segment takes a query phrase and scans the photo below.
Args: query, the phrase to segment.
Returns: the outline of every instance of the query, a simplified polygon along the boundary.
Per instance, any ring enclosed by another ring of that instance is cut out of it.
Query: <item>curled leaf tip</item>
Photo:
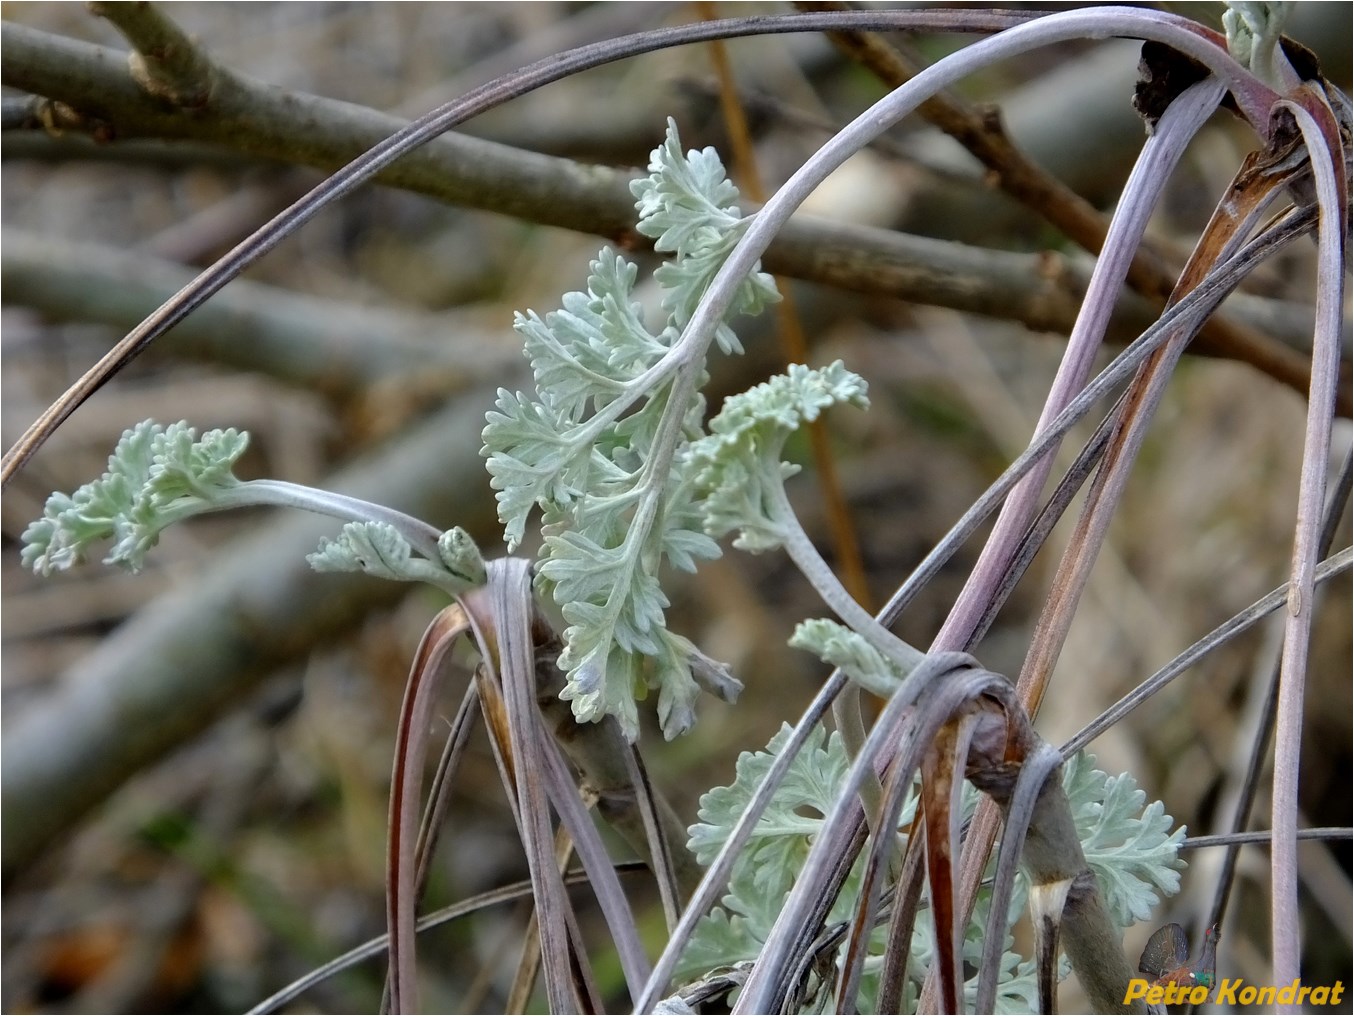
[[[143,566],[146,554],[157,542],[161,531],[174,522],[216,508],[228,493],[241,485],[232,470],[248,444],[248,433],[235,430],[211,430],[198,439],[195,430],[183,421],[164,426],[147,419],[124,432],[108,461],[107,472],[68,495],[58,492],[49,497],[42,517],[27,527],[23,535],[22,563],[45,576],[83,561],[95,543],[110,539],[113,546],[103,561],[135,571]]]

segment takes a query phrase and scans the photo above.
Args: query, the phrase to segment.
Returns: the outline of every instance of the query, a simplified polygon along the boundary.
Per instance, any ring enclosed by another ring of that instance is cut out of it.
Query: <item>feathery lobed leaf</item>
[[[850,763],[840,735],[818,728],[811,734],[734,865],[727,895],[700,923],[678,968],[684,976],[696,978],[719,966],[757,958],[815,838],[841,791]],[[1158,897],[1178,892],[1181,862],[1176,855],[1185,829],[1167,833],[1171,821],[1158,801],[1143,808],[1145,796],[1128,776],[1110,777],[1094,768],[1094,757],[1080,754],[1063,766],[1063,784],[1073,805],[1078,834],[1114,916],[1124,927],[1147,918]],[[743,752],[736,761],[734,783],[708,791],[700,800],[699,822],[690,827],[688,846],[701,864],[710,864],[731,833],[792,731],[785,724],[762,752]],[[1009,931],[1023,910],[1029,885],[1019,876],[1006,923],[1008,934],[999,982],[997,1012],[1026,1013],[1037,1010],[1037,992],[1034,963],[1013,951]],[[914,1005],[931,958],[932,932],[927,921],[919,921],[913,933],[907,1005]],[[976,967],[981,956],[991,892],[983,889],[965,933],[964,958]],[[847,919],[855,903],[860,874],[854,869],[831,913],[831,921]],[[861,1001],[862,1011],[870,1011],[878,980],[870,974],[877,965],[873,954],[867,961]],[[913,791],[904,802],[897,835],[903,844],[919,798]],[[967,782],[963,789],[963,818],[971,818],[979,795]],[[966,997],[972,1005],[977,987],[976,975],[965,984]],[[883,951],[883,928],[871,948]]]
[[[640,232],[656,238],[656,249],[674,255],[655,274],[668,318],[656,332],[648,329],[633,295],[638,269],[607,247],[592,261],[586,291],[567,294],[557,312],[517,314],[516,323],[536,382],[536,398],[503,390],[483,432],[484,453],[510,549],[521,543],[532,508],[542,510],[544,546],[536,581],[561,606],[568,625],[560,665],[569,674],[564,696],[581,722],[615,715],[628,738],[638,736],[637,698],[656,688],[664,736],[675,737],[695,723],[694,703],[709,661],[696,661],[691,643],[667,631],[657,573],[663,561],[687,571],[721,551],[710,535],[688,444],[700,436],[705,403],[698,393],[682,396],[686,404],[670,406],[678,386],[671,376],[646,377],[676,345],[708,285],[738,240],[741,219],[734,188],[713,149],[683,153],[676,127],[670,120],[666,141],[653,152],[649,176],[633,183]],[[743,284],[728,316],[756,312],[778,296],[770,277],[755,271]],[[731,330],[722,323],[716,338],[726,351],[739,350]],[[654,476],[648,463],[665,454],[672,467],[668,476]],[[737,684],[725,673],[714,684],[727,696]],[[658,440],[676,444],[659,450]]]
[[[218,508],[222,493],[241,484],[231,470],[248,445],[248,435],[233,429],[208,431],[200,440],[184,421],[165,426],[147,420],[125,431],[108,461],[108,469],[99,479],[89,482],[70,495],[55,492],[46,503],[43,516],[28,526],[22,535],[24,565],[45,576],[82,562],[95,543],[110,538],[114,546],[102,562],[138,571],[164,528],[187,517]]]

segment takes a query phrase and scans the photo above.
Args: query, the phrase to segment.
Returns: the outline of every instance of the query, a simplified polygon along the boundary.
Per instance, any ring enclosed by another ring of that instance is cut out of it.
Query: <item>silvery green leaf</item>
[[[684,257],[690,255],[693,247],[708,246],[711,234],[727,233],[740,219],[737,188],[728,180],[718,154],[712,147],[683,154],[675,119],[669,118],[665,141],[651,153],[650,176],[631,182],[639,215],[638,232],[655,239],[655,248],[661,252],[672,252]]]
[[[434,561],[417,555],[406,537],[389,523],[370,521],[355,521],[345,524],[335,540],[322,539],[318,549],[305,559],[318,572],[360,572],[388,580],[427,582],[456,596],[486,580],[485,567],[477,547],[464,531],[458,528],[444,532],[438,539],[438,560]]]
[[[691,445],[690,456],[697,484],[705,493],[705,531],[716,537],[738,528],[737,546],[754,551],[779,547],[786,522],[772,507],[778,503],[781,483],[796,468],[779,460],[786,439],[803,422],[814,420],[828,405],[846,403],[866,408],[865,382],[837,361],[820,371],[792,364],[787,372],[726,401],[720,413],[710,422],[710,434]]]
[[[814,653],[831,666],[839,668],[860,685],[880,697],[887,698],[891,696],[902,679],[896,667],[859,634],[839,623],[826,619],[811,619],[799,623],[789,641],[790,646]]]
[[[679,328],[684,327],[691,319],[710,285],[735,247],[736,236],[731,235],[725,239],[711,242],[710,246],[696,249],[692,254],[678,261],[666,263],[655,270],[654,279],[667,291],[662,304]],[[725,314],[726,321],[743,314],[755,315],[780,299],[773,277],[755,269],[740,284]],[[733,330],[725,323],[721,323],[715,333],[716,344],[724,354],[741,354],[743,350]]]
[[[830,812],[850,764],[838,733],[829,734],[820,727],[810,734],[767,810],[763,813],[739,862],[762,872],[753,879],[761,890],[787,890],[826,814]],[[740,753],[735,765],[735,781],[731,786],[714,788],[701,796],[698,814],[700,821],[689,828],[688,846],[701,864],[708,864],[726,841],[777,756],[791,735],[792,730],[786,723],[768,744],[766,751]]]
[[[662,649],[650,659],[652,668],[647,677],[649,685],[658,689],[657,716],[666,740],[672,740],[692,729],[696,722],[696,701],[699,697],[702,685],[694,676],[694,660],[688,649],[691,645],[687,640],[660,628],[656,633]]]
[[[718,467],[708,466],[698,479],[711,485],[703,503],[705,531],[713,537],[720,537],[734,530],[739,531],[733,546],[751,553],[762,553],[780,548],[784,542],[786,531],[783,521],[774,516],[765,496],[778,480],[771,479],[759,468],[754,472],[742,461],[734,459]],[[776,466],[776,475],[784,477],[787,472]]]
[[[323,572],[356,571],[391,580],[407,580],[411,578],[412,550],[408,542],[392,525],[375,522],[349,522],[343,526],[336,540],[322,539],[319,549],[306,557],[313,570]]]
[[[438,549],[441,562],[450,575],[463,581],[470,587],[482,586],[487,580],[487,572],[483,557],[477,545],[467,532],[461,527],[455,527],[442,533],[438,541]]]
[[[1178,856],[1178,848],[1186,833],[1183,826],[1171,832],[1172,819],[1159,801],[1143,807],[1146,795],[1137,788],[1136,782],[1128,773],[1112,777],[1094,768],[1095,756],[1080,752],[1064,764],[1064,782],[1087,861],[1098,878],[1108,907],[1118,923],[1124,927],[1148,918],[1161,897],[1179,891],[1179,871],[1186,865]]]
[[[659,1001],[653,1010],[656,1016],[695,1016],[696,1012],[692,1007],[679,996],[672,996]]]
[[[696,572],[696,558],[715,559],[721,555],[717,542],[700,530],[685,527],[680,523],[664,530],[662,538],[663,554],[673,566],[688,572]]]
[[[527,516],[536,502],[566,504],[578,497],[586,485],[586,471],[591,451],[570,438],[569,429],[562,418],[548,406],[530,400],[522,394],[499,389],[495,412],[489,412],[482,436],[484,443],[481,453],[488,457],[486,467],[492,477],[491,485],[497,492],[499,518],[505,527],[505,539],[511,551],[523,538]]]
[[[517,315],[515,327],[525,340],[525,352],[530,360],[540,397],[566,420],[578,423],[592,399],[595,408],[605,404],[624,391],[627,384],[667,352],[667,343],[649,334],[641,319],[639,305],[631,299],[637,268],[606,247],[591,265],[587,292],[565,294],[562,310],[547,314],[543,320],[535,314]]]
[[[713,148],[683,153],[675,121],[670,118],[664,143],[652,152],[649,176],[631,183],[639,214],[638,231],[655,239],[655,250],[677,255],[655,271],[655,279],[667,292],[662,303],[679,331],[689,322],[707,288],[735,246],[743,228],[736,187],[728,181],[717,153]],[[780,298],[772,277],[755,269],[739,288],[725,316],[728,320],[740,314],[755,314]],[[719,347],[728,354],[742,351],[733,330],[722,323],[715,334]]]
[[[677,481],[670,484],[666,503],[660,551],[670,564],[684,571],[696,572],[696,558],[713,559],[720,557],[719,544],[704,531],[704,510],[693,498],[695,484],[688,456],[673,468]]]
[[[708,656],[686,638],[669,632],[666,637],[684,659],[694,680],[708,692],[727,702],[735,702],[743,690],[743,684],[732,673],[727,665]]]
[[[625,544],[610,548],[603,547],[589,536],[573,531],[564,531],[545,537],[545,555],[538,568],[540,576],[554,584],[554,597],[562,605],[582,601],[598,600],[605,602],[615,589],[618,575],[623,574],[628,550]]]
[[[706,493],[697,487],[687,447],[703,433],[704,399],[669,375],[639,391],[635,382],[671,351],[705,290],[734,247],[744,226],[734,189],[713,149],[684,154],[674,124],[653,156],[648,177],[633,184],[642,234],[655,237],[657,249],[674,256],[657,274],[668,319],[651,332],[633,295],[638,269],[608,248],[592,264],[585,291],[566,294],[559,310],[541,316],[530,312],[515,319],[536,380],[536,398],[501,390],[483,433],[485,454],[510,548],[521,542],[532,508],[541,508],[544,551],[537,573],[537,588],[561,605],[567,624],[560,664],[568,676],[565,694],[581,722],[614,714],[632,739],[639,731],[634,699],[654,689],[665,736],[681,733],[694,722],[696,690],[705,685],[728,698],[740,687],[727,671],[691,654],[689,642],[667,632],[658,573],[664,561],[690,571],[698,559],[717,556],[720,550],[708,530]],[[756,310],[778,296],[769,277],[756,272],[741,287],[730,313]],[[667,477],[649,473],[655,455],[673,463]],[[722,346],[736,349],[734,334],[725,326],[717,336]],[[703,374],[699,361],[682,369]]]
[[[544,321],[532,311],[515,316],[514,328],[525,340],[524,350],[529,357],[538,389],[549,402],[550,406],[564,418],[574,422],[582,419],[588,400],[605,393],[613,394],[624,390],[624,384],[613,380],[585,365],[577,350],[566,349],[555,335],[547,321],[553,322],[557,315],[548,315]]]
[[[1230,54],[1264,81],[1277,85],[1271,64],[1285,23],[1294,5],[1292,2],[1246,2],[1242,0],[1228,0],[1222,20]]]
[[[45,575],[82,561],[93,543],[107,538],[114,543],[104,561],[138,571],[164,527],[189,516],[213,509],[221,495],[241,485],[230,470],[247,445],[248,435],[237,431],[211,431],[198,441],[194,430],[181,422],[165,427],[148,420],[125,431],[109,459],[107,471],[69,496],[58,493],[49,498],[42,517],[27,528],[22,538],[26,545],[22,555],[25,565]]]
[[[560,698],[571,703],[573,713],[580,722],[594,722],[608,715],[615,716],[624,736],[633,742],[639,734],[635,692],[641,681],[638,658],[615,645],[610,613],[605,606],[585,603],[571,603],[563,610],[569,625],[564,634],[566,646],[558,664],[569,676]]]
[[[693,933],[677,965],[676,976],[684,980],[702,976],[710,971],[729,964],[756,960],[761,953],[770,925],[741,913],[739,909],[746,899],[755,899],[755,894],[740,895],[732,890],[724,899],[725,906],[717,906],[701,919]]]
[[[698,927],[681,962],[682,970],[699,971],[701,963],[725,950],[723,964],[754,957],[765,940],[823,822],[842,789],[850,762],[839,734],[815,727],[754,829],[751,839],[737,859],[730,880],[730,891]],[[727,840],[774,761],[793,733],[788,723],[770,741],[765,751],[741,753],[736,762],[734,784],[713,789],[700,797],[699,822],[689,828],[688,846],[701,864],[709,864]],[[845,919],[854,905],[860,878],[859,865],[848,878],[829,920]],[[915,794],[904,808],[904,822],[910,822],[915,809]]]
[[[160,506],[168,506],[180,498],[199,498],[210,503],[222,490],[239,484],[233,473],[233,467],[248,446],[249,434],[232,429],[208,431],[198,440],[193,429],[181,422],[170,425],[152,440],[153,455],[149,473],[150,494]]]

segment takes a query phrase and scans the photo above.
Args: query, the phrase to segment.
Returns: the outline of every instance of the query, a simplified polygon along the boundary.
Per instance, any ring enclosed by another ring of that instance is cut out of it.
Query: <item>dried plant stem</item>
[[[1277,711],[1271,827],[1274,831],[1271,901],[1273,983],[1287,984],[1300,976],[1297,869],[1297,811],[1304,687],[1314,601],[1314,584],[1335,397],[1339,381],[1340,335],[1344,298],[1347,183],[1343,153],[1328,149],[1330,139],[1314,116],[1299,103],[1286,100],[1279,104],[1296,119],[1309,155],[1319,208],[1317,319],[1307,423],[1305,431]],[[1335,119],[1328,106],[1319,106],[1330,121]],[[1334,127],[1334,141],[1340,142],[1339,124]]]
[[[1287,602],[1289,586],[1285,583],[1232,617],[1188,648],[1089,723],[1061,748],[1065,758],[1076,753],[1210,653],[1258,623]],[[1315,581],[1322,584],[1350,570],[1354,562],[1354,550],[1346,548],[1321,563],[1316,570]],[[1208,925],[1220,922],[1220,916]]]
[[[1231,821],[1231,835],[1241,834],[1248,823],[1267,757],[1276,715],[1281,668],[1277,659],[1273,666],[1256,730],[1252,736],[1251,750]],[[1328,555],[1339,523],[1349,505],[1351,484],[1354,479],[1354,455],[1347,454],[1325,510],[1320,539],[1320,552]],[[1213,901],[1205,927],[1222,927],[1239,857],[1239,845],[1229,846],[1223,860]],[[1321,583],[1333,574],[1327,560],[1317,567],[1315,582]],[[1275,609],[1287,599],[1287,586],[1271,594]],[[1350,552],[1346,550],[1343,555],[1347,568],[1350,561]]]
[[[417,1011],[415,965],[413,946],[417,889],[416,839],[418,835],[423,768],[431,718],[443,665],[457,639],[469,629],[469,620],[460,605],[452,605],[440,612],[426,630],[412,662],[397,731],[387,839],[387,923],[390,934],[390,957],[388,985],[389,1011],[396,1013]]]
[[[1185,92],[1168,108],[1133,171],[1110,230],[1110,240],[1098,264],[1082,312],[1037,427],[1043,430],[1084,384],[1109,311],[1108,299],[1118,288],[1164,183],[1185,145],[1216,107],[1222,89],[1215,83],[1201,82]],[[934,648],[968,647],[1019,548],[1019,538],[1034,516],[1037,500],[1054,463],[1051,455],[1037,464],[1011,493],[969,579],[935,641]],[[1050,668],[1032,667],[1030,660],[1055,660],[1099,541],[1083,532],[1068,556],[1052,585],[1053,594],[1041,618],[1017,687],[1022,703],[1032,716],[1036,714]],[[999,827],[994,804],[984,801],[972,823],[961,863],[959,912],[965,919],[976,901],[979,883]],[[919,1004],[926,1008],[934,1006],[938,984],[935,970],[928,978]],[[1182,329],[1153,355],[1154,360],[1174,345],[1177,354],[1194,329]],[[1083,521],[1103,537],[1109,515],[1083,513]],[[1078,557],[1074,553],[1077,546],[1092,548],[1089,554]],[[1073,581],[1068,571],[1081,574],[1080,581]],[[1108,475],[1102,462],[1100,482]],[[1105,502],[1111,506],[1118,501],[1113,495]],[[1096,502],[1094,490],[1087,504]]]
[[[1059,371],[1052,385],[1035,432],[1044,430],[1085,384],[1113,304],[1130,261],[1168,176],[1189,141],[1216,105],[1216,91],[1195,93],[1193,101],[1186,104],[1183,96],[1169,107],[1136,163],[1114,217],[1104,255],[1099,259]],[[969,578],[933,644],[935,648],[958,648],[966,646],[1009,565],[1022,534],[1034,516],[1036,503],[1054,463],[1051,454],[1035,466],[1009,496]]]
[[[1050,596],[1042,612],[1017,687],[1027,708],[1036,715],[1076,610],[1151,420],[1163,395],[1170,376],[1193,332],[1183,328],[1143,364],[1116,410],[1117,421],[1085,505],[1050,587]],[[1183,273],[1172,302],[1176,302],[1201,282],[1213,265],[1225,258],[1236,241],[1243,240],[1255,219],[1264,209],[1282,181],[1264,181],[1260,187],[1242,192],[1235,204],[1230,195],[1200,239],[1195,253]],[[1205,84],[1199,84],[1206,103],[1215,102],[1216,85],[1210,95]],[[1185,102],[1188,92],[1176,102]]]

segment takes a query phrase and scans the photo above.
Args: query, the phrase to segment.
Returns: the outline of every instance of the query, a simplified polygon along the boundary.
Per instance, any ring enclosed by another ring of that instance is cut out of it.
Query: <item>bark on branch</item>
[[[145,92],[119,52],[8,23],[0,38],[0,76],[4,84],[53,100],[54,107],[43,121],[68,130],[82,129],[100,139],[168,139],[210,143],[260,157],[334,170],[404,126],[400,120],[357,105],[277,88],[217,66],[208,103],[188,114]],[[1036,330],[1066,333],[1071,327],[1087,278],[1084,268],[1055,255],[1003,253],[945,241],[796,217],[767,252],[765,267],[773,272],[865,293],[877,294],[1019,321]],[[381,182],[452,203],[607,237],[627,248],[648,244],[633,231],[634,211],[626,174],[449,133],[419,148],[377,176]],[[1305,393],[1309,357],[1263,335],[1257,343],[1225,351]],[[1146,299],[1126,298],[1111,336],[1122,342],[1141,332],[1156,314]],[[1347,393],[1340,410],[1347,415],[1351,407]]]

